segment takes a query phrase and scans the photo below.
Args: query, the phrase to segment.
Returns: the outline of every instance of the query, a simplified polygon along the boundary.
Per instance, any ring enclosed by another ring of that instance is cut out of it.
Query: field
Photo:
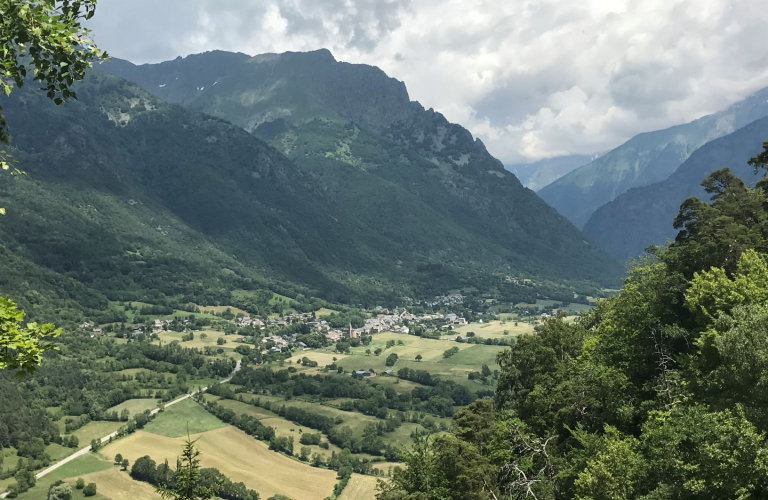
[[[300,449],[304,446],[308,446],[311,451],[310,456],[317,453],[324,457],[327,461],[333,453],[339,454],[342,450],[338,446],[330,444],[328,449],[324,449],[317,445],[303,445],[299,443],[300,438],[303,433],[320,433],[320,431],[310,428],[301,426],[280,417],[274,417],[261,420],[261,423],[274,429],[277,437],[294,437],[294,455],[298,457],[300,454]],[[327,441],[327,437],[323,436],[323,440]]]
[[[579,314],[584,311],[587,311],[593,308],[589,305],[575,303],[571,303],[567,308],[562,308],[570,313],[568,314]]]
[[[207,346],[213,348],[233,348],[240,344],[234,342],[238,335],[225,335],[223,331],[218,331],[211,329],[203,329],[205,330],[193,331],[194,339],[190,341],[182,341],[182,337],[187,333],[168,331],[163,331],[159,333],[159,339],[166,343],[177,341],[184,347],[202,349]],[[218,345],[217,340],[222,337],[226,343],[223,345]],[[200,334],[205,334],[206,338],[202,339]]]
[[[375,377],[375,383],[379,384],[393,387],[399,394],[412,392],[416,387],[424,387],[423,385],[410,381],[404,379],[400,379],[396,377],[383,376],[381,377]]]
[[[534,326],[523,322],[518,322],[518,326],[515,326],[515,321],[511,320],[503,323],[500,321],[493,321],[485,323],[472,323],[465,325],[455,326],[452,332],[453,334],[465,336],[467,332],[474,332],[477,337],[488,338],[505,338],[510,339],[510,337],[529,334],[533,334]],[[504,331],[509,331],[508,335],[504,335]]]
[[[191,315],[198,317],[202,317],[217,318],[204,310],[202,306],[199,314],[181,310],[174,310],[173,313],[166,315],[161,315],[151,314],[146,317],[153,319],[159,319],[163,320],[168,319],[172,319],[175,317],[187,317]],[[132,322],[136,316],[140,314],[141,307],[153,305],[151,304],[143,302],[134,301],[130,303],[134,309],[128,309],[124,306],[120,306],[117,302],[111,302],[110,306],[125,313],[129,321]],[[233,307],[233,313],[235,312]]]
[[[131,416],[142,413],[146,410],[151,410],[155,408],[159,405],[160,400],[152,398],[144,398],[140,399],[131,399],[110,408],[106,411],[116,411],[119,415],[126,408]]]
[[[545,299],[537,299],[535,303],[519,303],[515,304],[515,307],[529,308],[542,307],[553,307],[554,305],[559,303],[558,301]]]
[[[339,498],[339,500],[374,500],[375,496],[376,486],[379,480],[375,477],[358,474],[352,474],[348,483]]]
[[[315,312],[316,316],[316,317],[321,318],[327,316],[331,316],[329,315],[339,312],[337,311],[332,309],[326,308],[321,308]]]
[[[62,459],[72,454],[75,450],[55,443],[51,443],[45,447],[45,451],[54,462]]]
[[[134,500],[138,499],[159,500],[162,498],[159,494],[155,492],[154,487],[145,482],[137,481],[132,479],[127,471],[121,471],[119,467],[111,467],[113,468],[81,476],[86,483],[94,482],[97,486],[97,492],[111,500]],[[75,478],[73,478],[68,481],[74,486]]]
[[[191,439],[197,439],[196,445],[202,453],[201,462],[202,467],[215,467],[235,482],[243,482],[246,486],[259,492],[261,498],[265,499],[276,494],[281,494],[295,500],[321,500],[330,494],[336,481],[336,475],[333,471],[315,468],[269,450],[266,444],[256,440],[234,427],[228,426],[200,434],[193,435]],[[132,463],[141,456],[148,455],[158,463],[168,459],[170,463],[175,463],[185,439],[160,436],[142,431],[138,431],[132,435],[112,443],[103,449],[103,455],[110,456],[120,453]]]
[[[71,434],[77,437],[80,445],[80,447],[87,445],[94,439],[99,439],[115,431],[125,423],[122,422],[92,421]]]
[[[249,415],[255,417],[260,420],[264,419],[278,417],[275,413],[259,407],[233,400],[225,399],[218,401],[218,404],[223,407],[231,409],[236,413]]]
[[[253,399],[259,398],[262,403],[268,401],[291,407],[301,408],[310,412],[334,418],[341,417],[344,421],[338,426],[348,427],[354,435],[361,437],[366,426],[378,421],[375,417],[364,415],[358,412],[344,411],[331,406],[335,401],[328,401],[324,404],[317,402],[303,401],[295,398],[288,400],[275,396],[254,396]],[[293,435],[296,441],[295,452],[298,452],[301,445],[297,442],[300,436],[299,431],[315,433],[319,431],[297,425],[280,417],[276,416],[271,418],[267,417],[259,420],[266,425],[274,427],[277,434],[288,436]],[[403,423],[400,427],[391,433],[384,434],[387,443],[397,447],[408,448],[412,443],[411,435],[413,431],[424,431],[423,427],[415,423]],[[220,405],[229,407],[236,411],[244,406],[250,406],[234,401],[221,401]],[[429,417],[438,425],[444,424],[448,427],[451,423],[451,419],[431,416]],[[268,414],[272,412],[260,408],[254,408],[254,416],[258,416],[258,413]],[[316,446],[311,446],[312,450],[327,456],[329,450],[323,450]],[[330,451],[340,452],[337,446],[331,445]]]
[[[295,365],[298,369],[308,374],[315,374],[320,372],[325,366],[333,363],[334,358],[339,359],[344,356],[342,354],[313,350],[309,350],[305,351],[299,351],[286,361]],[[318,363],[318,367],[301,367],[301,359],[305,357]]]
[[[17,498],[20,500],[46,500],[49,486],[58,480],[64,480],[70,478],[77,478],[95,472],[109,469],[114,467],[112,461],[93,453],[90,453],[77,458],[37,480],[36,486],[24,493],[20,494]],[[85,498],[80,490],[73,490],[72,500],[80,500]],[[99,492],[97,486],[97,495],[92,497],[87,497],[91,500],[104,500],[107,498]]]
[[[148,432],[168,437],[180,437],[188,434],[195,434],[220,428],[227,425],[209,413],[196,402],[191,399],[186,399],[165,409],[161,412],[150,422],[145,426],[144,430]]]
[[[213,314],[225,312],[228,308],[233,315],[241,314],[247,316],[250,314],[246,311],[233,306],[198,306],[201,312],[204,313]]]
[[[321,432],[314,429],[302,426],[285,419],[268,410],[234,400],[222,400],[217,403],[221,406],[231,409],[238,414],[244,414],[253,416],[260,420],[262,424],[274,428],[275,432],[278,437],[294,437],[294,455],[299,456],[301,446],[299,439],[303,433],[316,433]],[[315,445],[309,445],[312,454],[318,453],[327,459],[334,452],[339,453],[343,450],[334,445],[330,445],[327,450]]]
[[[378,421],[375,417],[363,415],[361,413],[345,411],[315,402],[302,401],[297,399],[286,400],[280,397],[274,396],[257,396],[252,399],[259,399],[263,402],[269,401],[274,403],[277,402],[288,407],[297,407],[318,414],[334,418],[341,417],[343,420],[342,426],[347,426],[351,428],[353,432],[362,434],[366,425]],[[259,409],[261,412],[266,410]]]
[[[372,369],[380,374],[387,369],[397,370],[404,367],[429,371],[433,375],[440,375],[475,390],[485,388],[480,384],[466,379],[470,371],[478,371],[484,363],[493,369],[497,366],[495,362],[497,354],[506,347],[478,344],[456,343],[445,338],[440,340],[427,339],[405,334],[383,333],[373,335],[373,340],[368,347],[353,348],[350,355],[339,355],[338,365],[348,370],[361,370]],[[388,340],[400,341],[405,345],[399,345],[383,350],[380,356],[366,354],[367,349],[373,351],[379,347],[383,349]],[[393,352],[400,357],[393,367],[386,366],[386,358]],[[455,346],[460,352],[448,358],[443,357],[443,352]],[[416,355],[422,355],[422,361],[415,361]]]

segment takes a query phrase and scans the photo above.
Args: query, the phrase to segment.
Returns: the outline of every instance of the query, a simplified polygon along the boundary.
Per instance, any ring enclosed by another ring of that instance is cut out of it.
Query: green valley
[[[760,500],[768,498],[768,93],[761,37],[765,11],[752,2],[494,3],[379,1],[98,2],[94,0],[0,0],[0,500]]]

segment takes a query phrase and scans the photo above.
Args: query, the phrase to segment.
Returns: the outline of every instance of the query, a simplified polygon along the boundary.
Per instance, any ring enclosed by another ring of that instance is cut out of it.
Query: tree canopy
[[[456,498],[537,499],[760,499],[768,495],[768,413],[764,404],[768,390],[768,183],[765,176],[751,189],[725,169],[713,171],[702,184],[711,197],[711,204],[692,197],[684,202],[674,223],[679,232],[675,241],[636,263],[618,295],[600,302],[573,323],[560,316],[544,321],[532,336],[520,337],[517,343],[499,355],[500,374],[494,405],[477,401],[454,416],[457,427],[450,436],[435,438],[434,444],[421,440],[405,457],[406,468],[380,487],[378,500],[454,498],[457,493],[441,491],[443,477],[467,477],[477,484]],[[764,152],[749,161],[757,169],[764,169],[768,158],[768,142]],[[451,455],[451,449],[460,449],[465,461]]]

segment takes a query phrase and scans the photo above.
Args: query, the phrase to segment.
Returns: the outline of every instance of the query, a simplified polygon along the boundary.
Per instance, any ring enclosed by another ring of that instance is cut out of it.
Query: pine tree
[[[193,441],[188,437],[183,447],[183,452],[174,476],[174,481],[172,487],[162,486],[156,488],[157,492],[165,499],[178,500],[205,500],[213,498],[218,490],[215,486],[204,486],[201,482],[200,462],[199,457],[201,453],[194,445],[197,440]]]

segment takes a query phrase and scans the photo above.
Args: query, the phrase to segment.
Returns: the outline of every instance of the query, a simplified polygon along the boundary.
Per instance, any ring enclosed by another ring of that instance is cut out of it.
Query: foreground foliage
[[[77,94],[70,90],[76,81],[81,80],[94,60],[106,55],[87,39],[89,31],[81,26],[81,20],[88,20],[95,14],[96,0],[62,1],[0,0],[0,71],[3,75],[0,86],[5,96],[9,96],[15,86],[22,87],[27,77],[28,68],[33,69],[33,80],[40,83],[48,98],[59,104],[71,98],[77,99]],[[59,332],[48,324],[38,326],[35,322],[22,327],[23,313],[16,310],[16,304],[0,296],[0,370],[7,368],[17,369],[20,374],[32,372],[42,359],[42,352],[51,348],[50,344],[41,346],[41,340],[57,336]],[[10,143],[11,138],[2,107],[0,107],[0,145]],[[11,170],[11,166],[16,160],[4,150],[0,150],[0,173]],[[16,175],[22,172],[14,167],[11,173]],[[0,215],[5,215],[6,209],[0,205]]]
[[[7,369],[16,370],[20,373],[32,373],[37,366],[41,363],[43,352],[56,348],[53,344],[43,342],[58,336],[62,332],[50,324],[39,324],[32,322],[22,326],[22,321],[24,317],[24,312],[18,310],[15,302],[0,296],[0,370]]]
[[[712,197],[711,205],[694,198],[684,201],[674,226],[680,231],[675,242],[635,265],[618,296],[605,300],[573,324],[560,317],[545,321],[534,336],[524,337],[498,357],[501,369],[494,407],[480,400],[454,416],[458,427],[451,435],[417,442],[413,451],[405,456],[406,469],[396,474],[391,482],[380,484],[378,499],[536,498],[541,499],[759,499],[768,495],[768,413],[765,408],[768,373],[768,181],[765,177],[751,190],[727,169],[714,171],[702,184]],[[768,143],[764,153],[751,159],[756,171],[767,167]]]

